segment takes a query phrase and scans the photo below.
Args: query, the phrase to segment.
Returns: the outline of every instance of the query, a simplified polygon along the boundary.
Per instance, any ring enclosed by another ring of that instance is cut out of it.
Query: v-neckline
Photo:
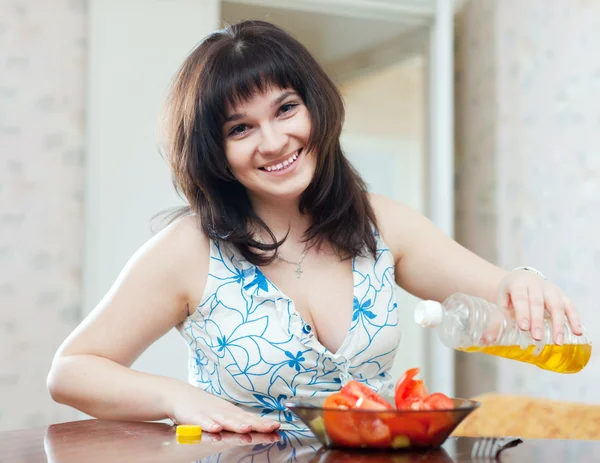
[[[316,336],[312,336],[310,341],[326,355],[333,358],[343,357],[343,352],[350,339],[353,332],[353,328],[354,302],[357,298],[356,293],[356,289],[358,285],[357,278],[358,280],[357,274],[359,274],[356,269],[357,258],[361,256],[354,256],[352,259],[352,278],[353,282],[352,297],[352,303],[350,320],[350,324],[348,329],[339,348],[334,352],[324,346]],[[301,322],[302,326],[310,326],[302,316],[296,309],[295,301],[276,285],[271,280],[257,265],[248,262],[254,270],[256,272],[260,272],[266,281],[268,285],[272,286],[282,297],[290,302],[290,317],[296,316]],[[302,336],[298,333],[294,333],[299,337]]]

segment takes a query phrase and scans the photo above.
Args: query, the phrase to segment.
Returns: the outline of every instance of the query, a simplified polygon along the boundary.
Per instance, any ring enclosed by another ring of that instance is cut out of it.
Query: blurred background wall
[[[3,1],[0,7],[0,429],[23,427],[75,417],[74,411],[51,404],[44,384],[47,371],[60,339],[64,339],[80,320],[81,311],[84,226],[84,186],[85,132],[84,127],[87,44],[87,14],[84,2],[40,2],[31,0]]]

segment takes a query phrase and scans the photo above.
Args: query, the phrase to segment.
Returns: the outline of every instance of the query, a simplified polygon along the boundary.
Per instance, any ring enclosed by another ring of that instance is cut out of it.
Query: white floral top
[[[204,294],[198,308],[177,328],[189,345],[189,382],[195,386],[235,404],[249,411],[281,422],[281,429],[301,429],[305,426],[282,404],[291,397],[321,397],[337,390],[350,379],[360,380],[379,392],[390,393],[393,387],[390,371],[400,339],[394,278],[394,262],[391,253],[377,232],[377,259],[370,256],[353,258],[354,296],[352,323],[343,343],[336,353],[330,352],[314,336],[311,328],[295,310],[294,302],[270,282],[258,267],[248,262],[231,245],[212,241],[209,274]]]

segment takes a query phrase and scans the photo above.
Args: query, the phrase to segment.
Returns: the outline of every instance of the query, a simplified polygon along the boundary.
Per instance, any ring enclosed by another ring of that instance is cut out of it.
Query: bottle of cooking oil
[[[448,347],[467,352],[480,352],[536,365],[542,369],[560,373],[577,373],[586,366],[591,356],[592,346],[591,339],[586,329],[582,328],[583,335],[574,335],[565,317],[564,340],[562,345],[553,344],[551,315],[545,315],[543,328],[544,334],[540,341],[535,340],[529,332],[519,328],[512,312],[479,298],[458,293],[451,296],[441,303],[434,301],[422,301],[417,305],[414,315],[415,322],[424,327],[435,328],[443,344]]]

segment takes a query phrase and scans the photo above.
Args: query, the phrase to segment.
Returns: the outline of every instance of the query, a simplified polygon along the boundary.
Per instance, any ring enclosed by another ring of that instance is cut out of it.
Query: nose
[[[265,156],[276,155],[280,154],[287,142],[287,136],[279,130],[274,125],[269,123],[262,126],[261,129],[261,139],[258,147],[258,151]]]

